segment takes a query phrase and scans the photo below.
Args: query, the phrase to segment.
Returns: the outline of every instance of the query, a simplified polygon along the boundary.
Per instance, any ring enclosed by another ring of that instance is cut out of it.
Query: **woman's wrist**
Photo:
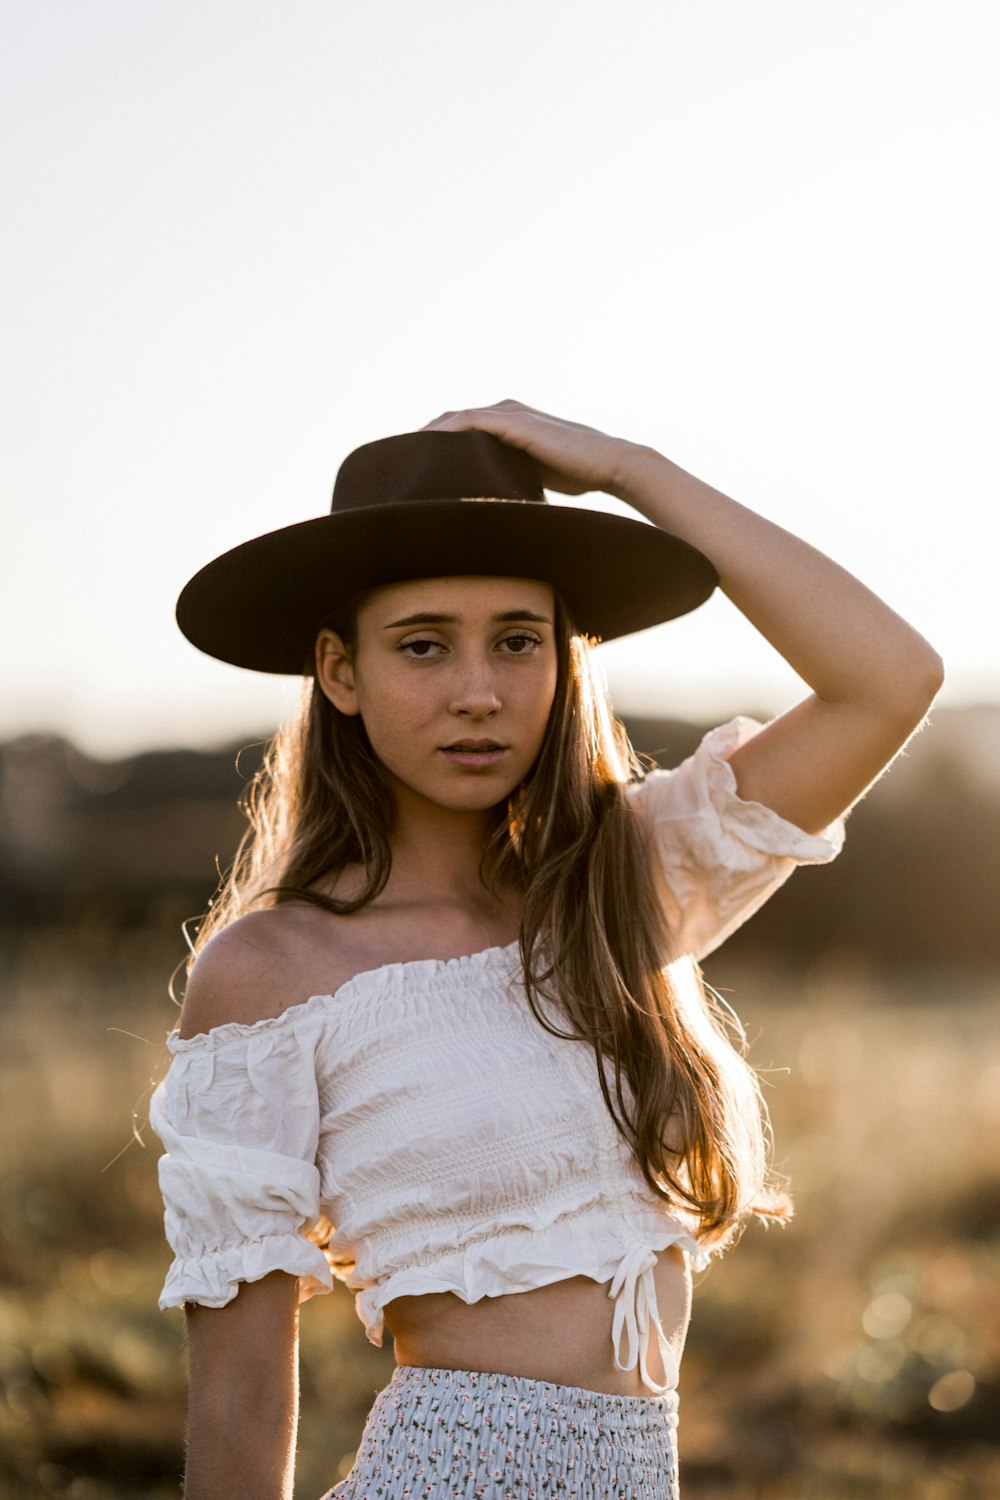
[[[610,483],[604,488],[607,493],[642,512],[650,497],[683,472],[660,452],[649,446],[622,440],[618,451],[614,456],[614,467]]]
[[[653,523],[673,532],[712,554],[709,546],[725,514],[740,509],[733,501],[649,446],[627,444],[620,455],[613,482],[606,492],[626,503]]]

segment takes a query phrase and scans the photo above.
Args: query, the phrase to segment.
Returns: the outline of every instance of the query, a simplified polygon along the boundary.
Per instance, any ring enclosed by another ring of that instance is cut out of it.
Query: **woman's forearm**
[[[189,1407],[184,1500],[292,1500],[298,1405],[298,1334],[297,1281],[281,1271],[240,1287],[238,1296],[222,1310],[189,1305],[187,1312],[189,1363]]]
[[[273,1400],[233,1393],[214,1403],[202,1393],[190,1405],[183,1500],[292,1500],[297,1420],[297,1392],[277,1394]]]
[[[718,571],[723,591],[820,697],[830,703],[871,703],[881,713],[919,720],[941,682],[941,660],[924,638],[852,575],[810,545],[714,489],[652,449],[624,444],[612,492],[658,525],[684,538],[709,556]]]

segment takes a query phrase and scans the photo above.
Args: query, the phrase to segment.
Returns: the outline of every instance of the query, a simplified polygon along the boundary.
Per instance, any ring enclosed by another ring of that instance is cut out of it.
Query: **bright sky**
[[[0,735],[51,728],[109,756],[154,743],[208,743],[267,728],[293,703],[298,684],[242,672],[199,656],[175,630],[172,604],[181,585],[204,561],[249,536],[325,511],[338,461],[359,442],[419,426],[444,409],[512,397],[647,443],[835,555],[924,631],[947,659],[950,702],[1000,699],[997,593],[998,104],[995,0],[504,0],[4,0],[0,60],[6,150],[0,169],[4,503]],[[784,706],[800,693],[798,681],[722,598],[683,621],[601,650],[618,704],[682,716]]]

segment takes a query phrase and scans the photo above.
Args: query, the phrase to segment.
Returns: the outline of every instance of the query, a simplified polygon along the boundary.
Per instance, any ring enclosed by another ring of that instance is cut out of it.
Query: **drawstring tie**
[[[608,1295],[615,1302],[612,1333],[615,1367],[624,1372],[638,1368],[644,1385],[656,1395],[667,1394],[676,1388],[678,1377],[677,1363],[671,1347],[665,1337],[659,1315],[653,1273],[658,1258],[652,1250],[637,1245],[622,1258],[611,1284]],[[664,1385],[658,1385],[649,1375],[646,1356],[650,1326],[655,1328],[666,1381]],[[620,1357],[623,1332],[628,1340],[624,1364]]]

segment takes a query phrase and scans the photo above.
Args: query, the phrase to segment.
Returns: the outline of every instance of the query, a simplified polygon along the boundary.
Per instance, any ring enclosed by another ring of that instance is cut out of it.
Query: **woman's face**
[[[488,577],[444,577],[390,585],[371,592],[359,608],[355,644],[350,650],[333,631],[322,631],[317,644],[317,681],[328,698],[344,713],[361,715],[371,744],[394,790],[400,809],[421,802],[456,811],[481,812],[498,805],[526,778],[539,754],[556,690],[558,673],[553,588],[541,581]]]

